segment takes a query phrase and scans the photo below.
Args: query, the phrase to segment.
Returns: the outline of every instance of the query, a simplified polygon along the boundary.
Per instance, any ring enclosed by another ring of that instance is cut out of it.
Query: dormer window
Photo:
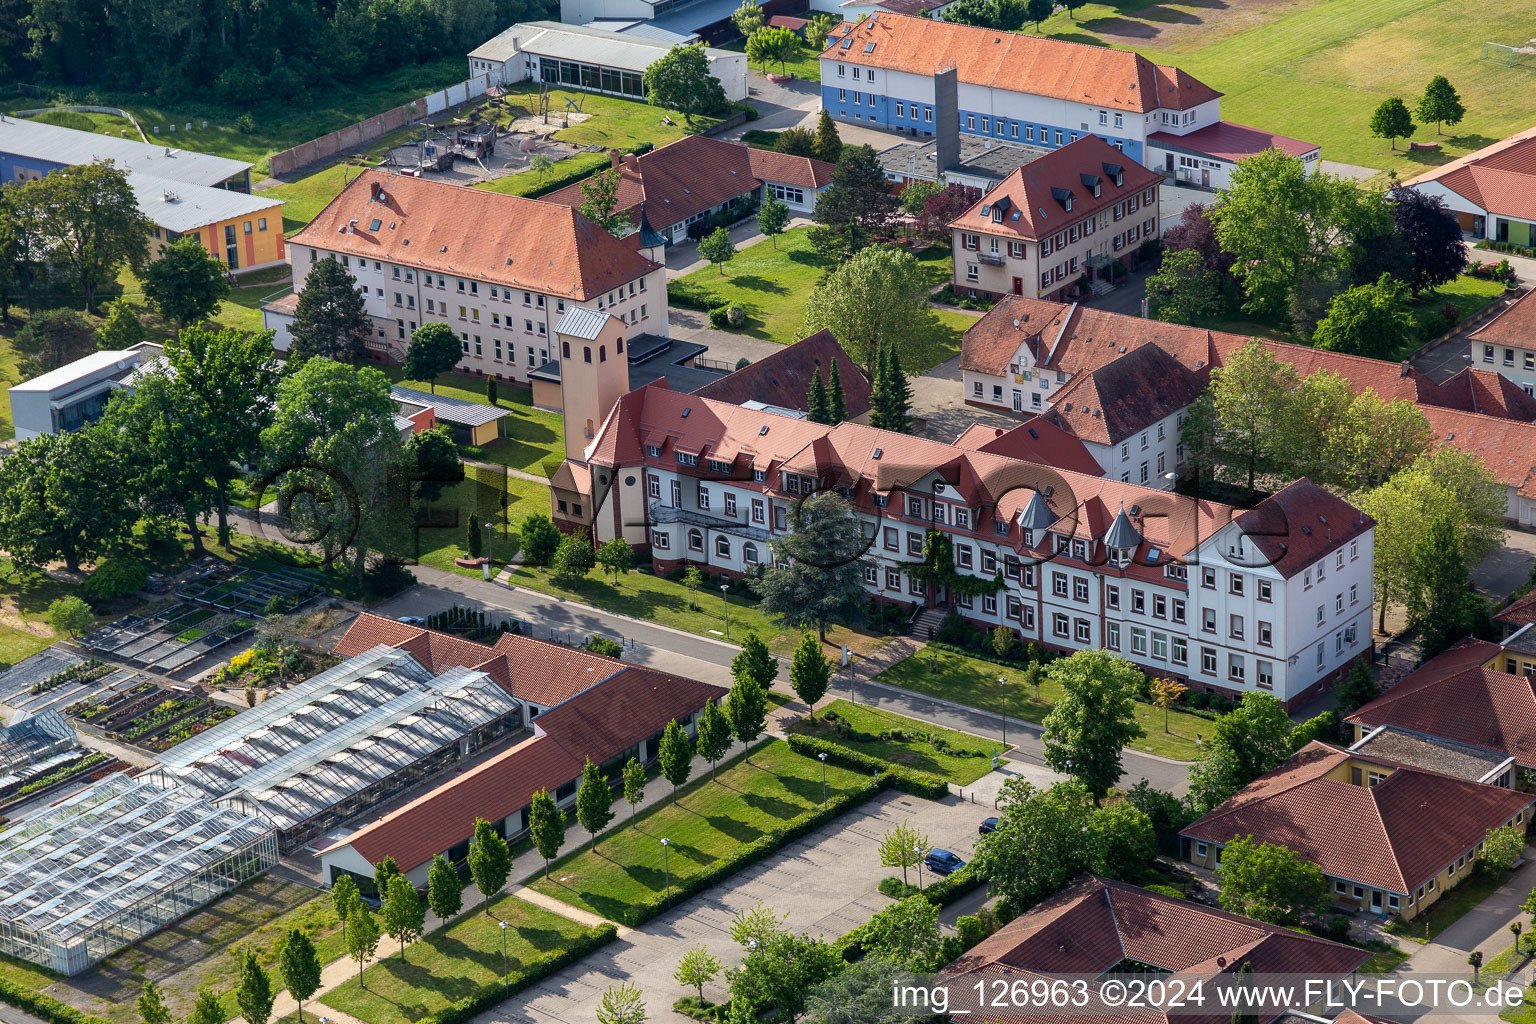
[[[1053,196],[1066,212],[1072,212],[1073,194],[1071,190],[1054,186],[1051,190]]]

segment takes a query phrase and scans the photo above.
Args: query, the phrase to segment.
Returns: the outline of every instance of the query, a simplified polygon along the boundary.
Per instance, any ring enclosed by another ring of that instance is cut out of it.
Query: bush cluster
[[[603,922],[563,949],[545,954],[528,962],[521,970],[511,972],[507,977],[505,986],[500,980],[480,987],[476,992],[457,1001],[435,1014],[425,1018],[419,1024],[462,1024],[506,999],[508,995],[522,990],[548,977],[564,967],[617,938],[615,925]],[[59,1021],[55,1024],[99,1024],[93,1017],[76,1021]]]
[[[825,720],[834,723],[834,729],[839,737],[857,742],[927,742],[936,752],[956,757],[988,757],[988,753],[984,750],[953,747],[943,735],[930,733],[924,731],[895,728],[883,730],[878,733],[865,732],[851,727],[834,711],[829,710],[823,714]]]
[[[668,301],[673,306],[701,311],[710,311],[723,306],[721,298],[703,287],[693,283],[679,280],[667,283]]]
[[[128,595],[145,586],[148,580],[148,571],[142,563],[130,558],[108,558],[100,563],[95,570],[81,585],[81,594],[93,602],[107,601]]]
[[[11,981],[0,979],[0,999],[22,1010],[54,1024],[110,1024],[102,1018],[87,1014],[82,1011],[48,995],[28,989]]]

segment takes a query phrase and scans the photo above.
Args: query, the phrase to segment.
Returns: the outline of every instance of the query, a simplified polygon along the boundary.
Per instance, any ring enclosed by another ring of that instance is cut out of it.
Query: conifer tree
[[[831,422],[829,418],[829,404],[828,395],[819,368],[814,374],[807,394],[807,418],[811,423],[826,424]]]
[[[845,397],[838,366],[834,359],[831,367],[828,388],[828,423],[834,425],[843,422],[847,417]]]

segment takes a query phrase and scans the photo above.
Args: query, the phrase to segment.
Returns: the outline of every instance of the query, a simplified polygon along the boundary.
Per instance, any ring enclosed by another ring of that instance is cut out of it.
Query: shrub
[[[1325,937],[1337,942],[1347,942],[1350,934],[1350,921],[1347,915],[1336,913],[1330,915],[1322,920],[1317,931]]]
[[[779,132],[756,129],[748,129],[741,136],[741,141],[748,146],[773,149],[779,136]]]
[[[1180,899],[1186,899],[1185,894],[1176,888],[1165,884],[1150,884],[1145,887],[1147,890]]]
[[[966,622],[957,609],[951,608],[945,615],[937,634],[937,639],[944,643],[955,645],[967,645],[973,639],[974,629]]]
[[[254,134],[257,130],[257,125],[253,116],[248,112],[243,112],[236,118],[235,125],[236,129],[243,134]]]
[[[617,641],[603,635],[594,633],[588,637],[585,646],[586,650],[598,654],[618,658],[622,656],[623,650],[622,645]]]
[[[655,148],[654,143],[649,141],[641,141],[631,151],[634,155],[639,156],[643,155],[651,151]]]
[[[721,305],[709,311],[708,318],[711,326],[717,329],[728,329],[729,325],[729,307],[725,305]]]
[[[745,325],[746,319],[745,309],[740,304],[731,304],[727,309],[727,321],[730,327],[735,328],[739,328]]]
[[[91,576],[82,583],[81,590],[86,597],[94,601],[110,600],[125,596],[145,586],[149,577],[144,564],[130,558],[118,557],[107,559],[99,564]]]
[[[55,1024],[109,1024],[105,1020],[85,1013],[48,995],[29,989],[8,980],[0,979],[0,999],[22,1010]]]
[[[881,880],[877,887],[879,892],[895,900],[900,900],[922,891],[915,885],[909,882],[905,882],[894,876],[889,876]]]
[[[758,120],[761,115],[756,107],[749,105],[742,105],[742,111],[747,122],[752,122]]]
[[[1439,313],[1443,321],[1446,323],[1448,328],[1457,324],[1461,318],[1461,309],[1455,302],[1447,302],[1440,308]]]

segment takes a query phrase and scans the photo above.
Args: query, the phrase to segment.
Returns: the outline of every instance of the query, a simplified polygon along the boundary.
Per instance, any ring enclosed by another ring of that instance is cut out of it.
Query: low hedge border
[[[943,798],[949,791],[947,781],[937,776],[898,765],[820,738],[791,733],[787,739],[790,748],[800,754],[814,758],[826,752],[828,762],[848,769],[875,774],[880,782],[908,794],[934,800]]]
[[[0,980],[0,1000],[54,1024],[111,1024],[102,1018],[91,1015],[50,996],[26,988],[10,981]]]
[[[931,903],[941,908],[955,901],[984,884],[986,880],[968,865],[930,885],[919,893]],[[863,937],[868,927],[867,923],[856,927],[833,941],[832,946],[849,963],[863,957]]]
[[[891,783],[882,776],[868,780],[856,790],[828,803],[826,807],[804,813],[788,822],[783,828],[771,830],[754,841],[741,845],[731,857],[718,861],[705,872],[683,880],[673,879],[671,903],[676,903],[712,886],[737,871],[753,864],[778,851],[782,846],[816,830],[840,815],[870,799]],[[670,904],[666,895],[662,894],[642,903],[630,904],[622,922],[629,927],[639,926],[668,909]]]
[[[530,961],[524,969],[507,974],[505,986],[500,980],[482,987],[476,992],[423,1019],[419,1024],[462,1024],[490,1008],[504,1001],[507,997],[543,980],[559,970],[614,940],[617,936],[616,926],[605,922],[590,930],[565,949],[550,953]],[[59,1024],[98,1024],[95,1018],[83,1018],[78,1021],[63,1021]]]

